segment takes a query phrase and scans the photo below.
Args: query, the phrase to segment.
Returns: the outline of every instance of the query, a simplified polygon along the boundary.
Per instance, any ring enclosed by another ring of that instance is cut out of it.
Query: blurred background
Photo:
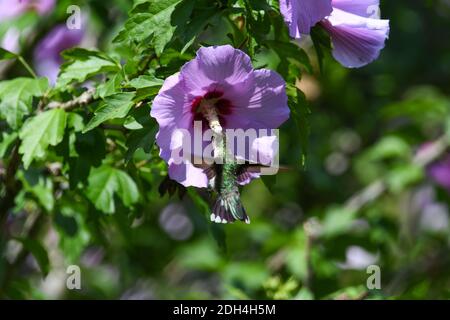
[[[249,225],[238,223],[224,227],[211,225],[205,218],[208,208],[207,197],[189,189],[184,197],[159,196],[158,187],[164,176],[148,177],[147,203],[131,214],[124,210],[99,218],[96,213],[74,203],[63,203],[42,220],[39,236],[48,254],[48,275],[43,278],[34,255],[26,255],[8,277],[9,296],[15,298],[60,299],[332,299],[450,299],[450,227],[449,223],[450,155],[446,153],[450,124],[450,0],[412,0],[407,1],[382,1],[382,16],[391,20],[391,34],[379,60],[364,68],[352,70],[344,68],[327,55],[322,72],[314,62],[314,72],[303,76],[297,85],[305,93],[311,113],[307,116],[310,133],[304,162],[295,124],[291,120],[283,126],[280,145],[281,163],[293,168],[289,173],[280,173],[274,178],[254,181],[242,190],[243,202],[253,222]],[[32,5],[13,10],[0,0],[0,47],[22,54],[38,75],[47,76],[54,83],[61,63],[60,51],[76,46],[108,50],[113,37],[126,19],[133,1],[122,0],[100,1],[35,1]],[[28,225],[36,207],[33,202],[19,198],[15,202],[23,202],[10,218],[9,229],[18,232]],[[83,27],[76,31],[61,27],[67,17],[67,7],[75,3],[83,9]],[[0,79],[10,79],[27,73],[18,61],[0,61]],[[81,267],[81,290],[66,290],[66,267],[74,264]],[[379,265],[381,273],[381,289],[367,290],[368,265]],[[13,256],[17,251],[17,243],[10,241],[3,254]],[[306,38],[301,44],[315,62],[315,52]]]

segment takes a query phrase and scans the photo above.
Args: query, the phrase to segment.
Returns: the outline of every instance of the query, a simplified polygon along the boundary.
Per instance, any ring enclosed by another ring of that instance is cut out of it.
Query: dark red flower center
[[[214,108],[219,118],[219,120],[222,126],[226,125],[225,115],[229,115],[232,111],[232,104],[228,99],[222,98],[223,92],[217,90],[213,90],[206,93],[205,95],[196,97],[191,104],[191,111],[193,115],[193,121],[202,121],[202,126],[204,129],[209,128],[208,122],[204,115],[204,108]]]

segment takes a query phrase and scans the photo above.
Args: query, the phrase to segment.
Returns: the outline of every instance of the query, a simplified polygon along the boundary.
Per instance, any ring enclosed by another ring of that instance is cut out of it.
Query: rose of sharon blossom
[[[9,19],[20,15],[27,11],[35,10],[38,14],[43,15],[48,13],[52,11],[55,4],[55,0],[0,0],[0,22],[5,19]]]
[[[84,35],[84,29],[68,29],[64,23],[53,28],[38,44],[34,52],[34,62],[37,74],[49,78],[50,83],[54,84],[58,75],[60,66],[62,63],[61,52],[67,49],[71,48],[80,44]]]
[[[280,0],[280,6],[281,12],[290,30],[291,36],[298,38],[300,33],[308,34],[314,22],[320,20],[320,24],[330,35],[333,46],[333,55],[335,59],[345,66],[350,68],[361,67],[377,59],[389,34],[389,20],[381,20],[379,14],[379,0],[300,0],[294,1],[284,0]],[[326,7],[327,4],[331,5],[332,9],[331,13],[327,12]]]
[[[183,163],[177,164],[172,157],[172,152],[182,144],[181,137],[175,133],[179,129],[185,129],[193,135],[194,129],[194,121],[207,122],[202,113],[197,112],[201,101],[213,101],[211,105],[217,113],[223,129],[275,129],[288,119],[289,111],[285,89],[285,82],[276,72],[264,69],[258,70],[253,69],[249,56],[243,52],[228,45],[222,46],[204,47],[198,50],[196,58],[185,64],[180,72],[167,78],[152,105],[151,116],[155,118],[160,126],[156,141],[160,148],[160,156],[169,164],[169,177],[185,186],[208,187],[208,178],[202,169],[195,167],[187,160]]]

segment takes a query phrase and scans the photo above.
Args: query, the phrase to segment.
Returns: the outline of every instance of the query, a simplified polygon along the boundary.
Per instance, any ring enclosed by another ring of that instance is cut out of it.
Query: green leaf
[[[98,52],[79,48],[75,48],[64,52],[63,56],[69,60],[63,64],[55,87],[61,89],[74,82],[83,82],[87,79],[99,73],[112,72],[117,72],[121,69],[116,62],[104,54]]]
[[[20,242],[21,242],[25,249],[29,251],[33,256],[36,260],[42,273],[43,273],[44,277],[48,274],[50,266],[50,263],[47,251],[39,241],[35,239],[17,238],[14,239]]]
[[[39,203],[47,212],[51,212],[53,210],[55,201],[53,191],[53,183],[51,179],[43,176],[41,171],[33,168],[25,171],[19,171],[18,177],[22,183],[22,188],[28,193],[34,196]]]
[[[0,158],[3,158],[6,154],[10,148],[11,146],[16,140],[18,136],[19,135],[15,132],[8,133],[4,132],[2,135],[2,140],[0,143]]]
[[[309,108],[305,97],[302,91],[292,85],[287,85],[288,102],[291,112],[291,116],[295,122],[297,127],[299,131],[299,138],[300,144],[302,151],[302,157],[301,162],[302,166],[305,166],[308,149],[308,140],[310,129],[309,125],[308,118],[311,112]]]
[[[155,77],[147,75],[144,75],[134,79],[130,82],[130,86],[137,89],[136,94],[136,101],[141,101],[149,97],[154,96],[158,93],[164,81]]]
[[[344,233],[348,231],[348,230],[352,228],[352,224],[356,216],[356,212],[345,208],[335,207],[326,212],[326,214],[322,224],[321,235],[326,238],[331,238]]]
[[[139,107],[132,110],[127,117],[124,122],[124,127],[130,130],[137,130],[147,128],[153,128],[155,124],[155,120],[149,116],[150,114],[150,105],[147,103],[145,103]]]
[[[96,92],[97,97],[104,98],[108,96],[110,96],[120,91],[120,86],[123,79],[122,73],[118,73],[115,75],[110,79],[104,83],[101,84],[97,87]]]
[[[0,47],[0,61],[3,60],[7,60],[12,59],[17,57],[18,56],[14,53],[4,49]]]
[[[274,59],[271,55],[265,59],[261,59],[267,61],[267,67],[275,70],[281,74],[285,79],[286,81],[293,82],[301,76],[302,67],[312,74],[313,69],[306,52],[297,45],[296,44],[284,41],[266,40],[263,44],[271,51],[275,53],[278,59]]]
[[[47,212],[51,212],[53,210],[55,201],[53,193],[53,184],[50,182],[52,181],[48,179],[46,180],[42,180],[36,185],[31,187],[29,190],[37,198],[39,202],[42,206]]]
[[[330,37],[326,31],[321,27],[319,26],[315,26],[317,27],[312,28],[310,33],[317,55],[320,70],[323,72],[323,62],[326,53],[331,51],[332,46],[331,45]]]
[[[157,87],[157,88],[161,87],[164,82],[163,80],[154,77],[149,75],[143,75],[130,81],[130,86],[136,89],[141,89],[146,88]]]
[[[104,165],[98,168],[92,169],[88,181],[87,196],[92,202],[97,209],[105,213],[113,214],[115,211],[114,195],[117,195],[122,201],[125,206],[130,207],[139,200],[139,195],[137,187],[133,179],[126,173],[120,170],[106,165]]]
[[[28,78],[16,78],[16,79],[0,82],[0,113],[12,128],[17,129],[22,124],[22,120],[25,115],[28,115],[31,109],[32,102],[32,98],[42,96],[48,87],[48,80],[45,78],[36,79]]]
[[[84,127],[84,123],[83,118],[82,116],[78,114],[73,112],[69,112],[67,116],[67,127],[69,128],[73,128],[75,132],[80,132],[82,131]]]
[[[114,42],[121,43],[125,43],[131,41],[142,44],[145,40],[150,39],[149,44],[153,46],[157,54],[161,54],[167,44],[171,41],[177,27],[186,23],[191,13],[194,1],[168,0],[151,0],[145,2],[148,3],[149,12],[135,14],[126,22],[124,30],[115,38]]]
[[[55,210],[54,221],[55,228],[58,232],[59,236],[59,246],[63,253],[66,262],[72,264],[76,263],[91,239],[91,234],[86,223],[86,217],[87,215],[85,203],[74,202],[70,197],[64,198],[64,197],[58,202],[62,203],[56,212]]]
[[[177,28],[176,34],[180,39],[183,46],[181,53],[186,52],[189,48],[196,40],[200,36],[203,31],[211,22],[215,18],[220,16],[223,12],[218,10],[217,6],[211,6],[202,4],[200,0],[195,3],[195,8],[193,9],[191,18],[187,25],[182,28]],[[233,23],[231,27],[235,26]]]
[[[48,145],[55,146],[63,140],[67,117],[66,112],[62,109],[53,109],[41,113],[27,120],[21,129],[19,136],[22,141],[19,151],[20,154],[24,154],[22,158],[25,168],[28,168],[31,162],[35,159],[41,159],[45,156]]]
[[[131,92],[123,92],[105,98],[105,103],[101,105],[95,113],[94,117],[88,123],[82,133],[84,133],[93,129],[98,126],[102,123],[108,120],[119,118],[124,118],[128,113],[134,104],[133,99],[135,97],[135,93]]]
[[[401,192],[403,190],[407,187],[416,183],[422,180],[424,176],[423,170],[420,166],[412,164],[403,164],[395,168],[390,171],[387,177],[387,183],[390,190],[395,193]]]
[[[84,134],[78,133],[75,136],[74,146],[73,147],[75,156],[71,156],[69,160],[69,180],[71,189],[74,189],[80,182],[83,183],[87,180],[91,168],[100,166],[106,154],[106,141],[103,130],[95,129]]]
[[[156,126],[152,128],[146,128],[135,130],[131,132],[127,139],[126,144],[128,148],[125,158],[128,162],[133,156],[136,151],[141,148],[143,149],[145,153],[150,153],[155,140],[157,130]]]
[[[409,159],[412,154],[411,149],[409,145],[405,140],[400,137],[396,136],[386,136],[381,139],[377,144],[368,151],[369,158],[373,161],[379,161],[379,160],[396,158],[405,159]]]

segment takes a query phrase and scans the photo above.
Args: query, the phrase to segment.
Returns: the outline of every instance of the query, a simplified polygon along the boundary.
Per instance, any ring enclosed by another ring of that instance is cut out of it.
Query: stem
[[[33,70],[29,65],[24,59],[22,56],[18,55],[17,57],[18,59],[27,70],[33,77],[37,79],[38,78],[34,71]]]
[[[66,102],[58,102],[54,101],[48,104],[47,107],[48,109],[61,108],[67,111],[71,110],[80,105],[85,105],[90,103],[94,98],[95,90],[91,89],[86,91],[78,97],[75,98]]]

